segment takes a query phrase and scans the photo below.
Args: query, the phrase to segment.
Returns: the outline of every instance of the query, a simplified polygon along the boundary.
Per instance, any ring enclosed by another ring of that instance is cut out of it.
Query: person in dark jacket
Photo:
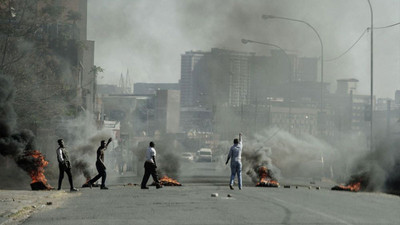
[[[70,191],[74,192],[79,190],[75,188],[74,189],[73,182],[71,171],[71,164],[69,158],[68,153],[65,147],[63,139],[59,139],[58,142],[59,146],[57,150],[56,150],[58,162],[59,162],[59,175],[58,186],[58,190],[61,190],[62,185],[62,181],[64,177],[64,172],[67,173],[68,178],[70,186]]]
[[[110,142],[111,144],[112,138],[109,138],[109,139],[106,145],[105,140],[103,140],[102,139],[101,144],[97,151],[96,164],[96,168],[98,172],[98,175],[97,175],[87,183],[91,187],[95,181],[96,182],[99,178],[102,178],[100,189],[108,190],[107,189],[109,188],[105,186],[106,176],[106,167],[104,163],[104,151],[106,150]]]

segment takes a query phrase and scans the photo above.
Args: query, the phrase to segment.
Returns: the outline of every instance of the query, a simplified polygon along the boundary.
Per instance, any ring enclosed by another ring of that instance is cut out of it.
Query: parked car
[[[197,153],[197,161],[200,162],[212,162],[212,150],[208,148],[201,148]]]
[[[184,161],[188,162],[192,162],[194,159],[193,154],[189,152],[185,152],[181,154],[181,159]]]

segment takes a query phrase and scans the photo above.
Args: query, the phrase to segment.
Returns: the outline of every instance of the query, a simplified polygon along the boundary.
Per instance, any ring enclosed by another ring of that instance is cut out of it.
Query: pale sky
[[[320,44],[314,32],[304,24],[282,20],[262,20],[261,15],[268,14],[307,21],[319,32],[324,45],[324,60],[338,56],[350,47],[370,24],[370,10],[367,0],[206,0],[88,0],[88,40],[95,40],[95,64],[105,69],[100,83],[118,84],[121,73],[125,74],[128,68],[132,82],[164,82],[169,83],[178,82],[180,78],[180,56],[187,51],[194,50],[210,51],[214,47],[247,52],[255,52],[259,55],[268,55],[271,48],[252,44],[243,45],[240,40],[244,38],[275,44],[287,50],[294,51],[300,56],[320,57]],[[400,89],[400,25],[393,28],[374,30],[374,94],[378,97],[394,97],[395,90]],[[337,60],[324,63],[324,81],[330,82],[333,92],[336,85],[336,79],[355,78],[359,80],[358,94],[370,94],[370,36],[368,32],[349,53]],[[374,27],[380,27],[400,22],[400,0],[371,0],[374,12]]]

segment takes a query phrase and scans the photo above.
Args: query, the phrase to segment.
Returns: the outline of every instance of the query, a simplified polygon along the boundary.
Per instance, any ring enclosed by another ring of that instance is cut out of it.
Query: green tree
[[[98,74],[105,71],[104,70],[103,68],[99,66],[93,65],[90,71],[90,73],[92,73],[96,78]]]
[[[67,21],[72,21],[73,23],[73,25],[75,25],[77,21],[81,20],[82,18],[82,17],[81,13],[77,12],[78,11],[69,10],[66,17],[67,17]]]
[[[0,74],[11,77],[14,81],[16,91],[15,102],[15,108],[18,118],[19,127],[34,129],[38,126],[50,126],[53,119],[67,115],[72,108],[76,108],[77,88],[77,79],[75,70],[76,62],[75,58],[79,42],[72,38],[70,25],[62,17],[64,9],[51,0],[1,0],[0,5]],[[70,17],[74,24],[80,17],[71,12]]]

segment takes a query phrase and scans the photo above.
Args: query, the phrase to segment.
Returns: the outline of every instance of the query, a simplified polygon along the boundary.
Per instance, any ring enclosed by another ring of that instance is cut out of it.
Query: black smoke
[[[257,183],[260,181],[259,172],[260,167],[266,167],[268,170],[269,175],[275,180],[276,180],[275,174],[280,174],[280,173],[279,169],[274,166],[270,157],[271,153],[271,149],[259,146],[248,146],[246,151],[243,151],[242,155],[243,167],[243,171],[252,179],[253,183]]]
[[[367,191],[382,191],[392,193],[400,193],[400,177],[399,173],[400,163],[400,140],[396,138],[385,137],[384,139],[377,141],[374,151],[368,152],[365,156],[360,158],[354,165],[352,169],[352,176],[349,182],[350,183],[356,179],[362,181],[362,185],[361,189]]]
[[[0,75],[0,154],[5,157],[13,159],[17,166],[29,174],[36,170],[42,164],[41,159],[32,157],[33,152],[35,149],[35,135],[29,130],[17,130],[17,116],[13,108],[15,91],[14,89],[13,82],[7,77]]]

